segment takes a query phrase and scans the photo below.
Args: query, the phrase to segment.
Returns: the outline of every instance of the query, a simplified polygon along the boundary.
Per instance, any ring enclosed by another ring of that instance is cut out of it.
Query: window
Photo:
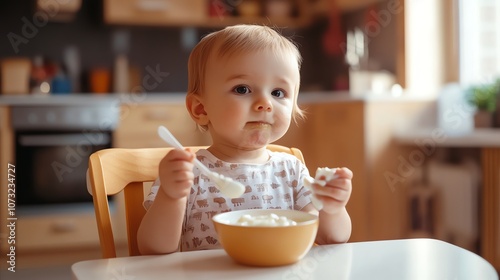
[[[497,0],[477,0],[473,1],[467,0],[459,0],[459,33],[460,63],[459,78],[461,84],[466,86],[474,84],[479,84],[492,81],[497,78],[500,78],[500,2]]]
[[[443,1],[427,0],[405,0],[405,36],[406,52],[405,56],[407,88],[420,94],[426,94],[439,93],[444,84],[458,82],[463,88],[484,83],[489,83],[500,76],[500,0],[447,0]]]

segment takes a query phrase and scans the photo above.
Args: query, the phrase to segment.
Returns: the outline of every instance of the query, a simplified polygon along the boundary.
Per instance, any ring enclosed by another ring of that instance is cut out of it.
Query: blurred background
[[[296,125],[277,143],[301,148],[312,175],[318,167],[346,166],[354,171],[354,189],[348,208],[354,225],[351,242],[416,237],[432,237],[450,242],[479,254],[500,269],[500,256],[500,5],[499,1],[435,0],[123,0],[21,0],[0,2],[0,158],[2,166],[16,165],[16,263],[19,273],[8,272],[8,239],[13,233],[4,226],[0,227],[2,256],[1,279],[69,279],[71,263],[101,257],[91,198],[86,189],[85,175],[89,153],[105,148],[116,147],[132,148],[165,146],[155,134],[158,125],[167,125],[185,145],[210,145],[209,136],[197,131],[184,106],[184,97],[187,86],[187,61],[191,50],[204,35],[232,24],[252,23],[272,26],[297,43],[302,55],[300,106],[306,110],[307,118]],[[126,255],[126,238],[123,228],[122,202],[120,196],[112,200],[117,245]],[[0,212],[3,221],[7,221],[9,206],[2,199]],[[8,181],[7,171],[1,170],[1,181]],[[7,190],[3,183],[1,192],[6,198]]]
[[[67,1],[68,11],[56,19],[50,16],[51,5],[47,4],[47,10],[42,10],[32,1],[2,2],[2,21],[1,32],[7,36],[0,46],[1,57],[26,57],[35,64],[39,63],[68,71],[72,69],[70,54],[76,52],[81,87],[72,90],[76,92],[91,92],[89,76],[95,70],[113,71],[117,55],[126,55],[130,68],[143,69],[148,65],[159,65],[163,71],[169,72],[172,76],[153,91],[158,92],[185,92],[187,81],[187,61],[191,48],[203,35],[227,25],[243,22],[276,25],[285,34],[297,42],[304,57],[302,84],[304,90],[348,90],[348,64],[345,59],[347,31],[362,30],[367,22],[376,20],[378,7],[384,8],[382,1],[364,0],[359,3],[344,1],[342,8],[330,1],[207,1],[189,1],[183,4],[178,1],[131,1],[124,3],[117,1]],[[374,26],[372,31],[378,33],[365,44],[361,43],[362,60],[357,64],[365,70],[383,70],[394,74],[396,70],[396,14],[390,14],[380,26]],[[53,0],[54,8],[61,15],[63,7],[58,8],[57,1]],[[113,92],[113,86],[107,90]]]

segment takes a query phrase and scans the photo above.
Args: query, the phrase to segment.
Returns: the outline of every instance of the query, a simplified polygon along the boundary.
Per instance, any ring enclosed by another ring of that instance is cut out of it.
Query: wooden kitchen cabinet
[[[0,197],[4,200],[0,204],[0,216],[1,220],[6,222],[8,218],[7,200],[8,196],[7,184],[8,178],[7,168],[9,163],[13,163],[13,134],[10,128],[10,121],[9,108],[6,106],[0,106],[0,161],[3,169],[0,173],[0,178],[2,183],[0,186]],[[6,226],[2,225],[0,228],[0,242],[3,246],[0,246],[0,253],[7,254],[6,250],[11,246],[7,246],[8,242],[8,238],[10,234],[10,229]],[[1,269],[5,266],[2,261]]]
[[[355,175],[353,179],[353,190],[350,201],[347,207],[353,223],[353,231],[350,241],[360,241],[368,239],[368,232],[367,206],[366,181],[364,159],[364,102],[359,101],[355,102],[340,102],[306,103],[301,104],[301,108],[306,110],[306,119],[297,126],[292,125],[288,133],[276,143],[284,145],[297,147],[303,152],[306,164],[313,177],[318,167],[347,167],[352,170]]]
[[[482,234],[481,238],[482,254],[486,259],[493,264],[498,271],[500,271],[500,188],[500,178],[499,174],[500,166],[500,147],[482,148],[483,184],[482,200],[483,204],[481,213],[482,221]]]
[[[18,221],[17,239],[18,243],[17,249],[20,251],[47,251],[61,249],[84,247],[98,247],[99,241],[94,213],[91,208],[89,212],[73,213],[58,213],[43,215],[32,215],[21,217]]]
[[[353,229],[350,241],[362,241],[368,239],[369,229],[369,222],[367,218],[368,204],[367,185],[365,173],[364,122],[364,103],[360,101],[354,101],[350,102],[339,102],[323,104],[315,104],[312,109],[315,110],[313,123],[314,131],[310,137],[312,146],[316,147],[313,157],[316,162],[317,167],[347,167],[355,174],[352,181],[353,187],[351,197],[347,206],[352,222]],[[314,168],[311,172],[315,172]]]
[[[240,1],[206,0],[187,1],[183,0],[104,0],[104,21],[109,24],[136,25],[175,26],[220,27],[243,23],[262,24],[275,26],[298,27],[308,24],[310,16],[310,5],[308,5],[307,0],[284,0],[281,2],[291,4],[293,10],[291,16],[272,16],[266,13],[266,6],[272,1],[256,0]],[[248,15],[241,15],[242,8],[246,8]],[[252,12],[255,8],[258,10],[256,15]],[[273,10],[277,11],[284,10],[279,8]],[[273,1],[275,3],[282,1]]]
[[[208,145],[211,143],[209,134],[201,132],[196,126],[195,122],[191,118],[183,102],[171,103],[163,103],[134,104],[124,104],[121,108],[122,111],[120,123],[113,136],[113,146],[121,148],[144,148],[165,147],[169,146],[157,135],[157,130],[160,125],[167,127],[178,140],[185,146],[191,146]]]

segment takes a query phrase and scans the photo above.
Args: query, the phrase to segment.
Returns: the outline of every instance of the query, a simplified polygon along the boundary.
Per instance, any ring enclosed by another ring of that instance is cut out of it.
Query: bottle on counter
[[[51,92],[54,94],[68,94],[72,92],[72,89],[71,82],[67,74],[67,72],[64,66],[58,66],[55,75],[52,80],[51,84],[52,88]]]
[[[113,91],[116,93],[127,93],[130,91],[129,78],[129,63],[128,59],[127,54],[129,50],[130,42],[130,32],[124,29],[115,31],[112,36],[112,40],[113,50],[115,54],[115,58],[113,72]]]
[[[51,87],[48,74],[44,66],[44,61],[42,56],[38,55],[39,56],[35,56],[32,62],[31,72],[30,79],[30,90],[31,94],[48,95],[51,91]]]
[[[119,93],[128,93],[129,91],[129,69],[127,56],[123,54],[120,54],[116,56],[114,68],[113,87],[114,92]]]
[[[63,64],[65,67],[67,76],[69,79],[71,84],[71,88],[73,93],[79,93],[82,91],[81,84],[81,64],[79,51],[76,46],[69,46],[64,49],[63,54]]]

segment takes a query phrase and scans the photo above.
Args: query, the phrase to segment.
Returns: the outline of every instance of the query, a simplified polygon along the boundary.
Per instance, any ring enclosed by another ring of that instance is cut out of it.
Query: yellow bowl
[[[319,224],[317,216],[304,212],[295,210],[255,209],[249,210],[241,210],[217,214],[212,218],[219,241],[229,256],[239,263],[254,266],[277,266],[295,263],[305,256],[314,243]],[[237,222],[242,215],[248,214],[252,216],[268,215],[272,213],[296,221],[298,225],[282,226],[250,226],[238,225]]]

